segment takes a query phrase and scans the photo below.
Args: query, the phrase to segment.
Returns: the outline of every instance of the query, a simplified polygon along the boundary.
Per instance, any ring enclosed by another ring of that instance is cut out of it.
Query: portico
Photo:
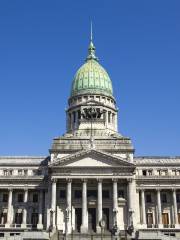
[[[56,195],[52,191],[52,202],[56,201],[57,206],[54,213],[56,220],[58,230],[60,230],[69,234],[73,231],[78,232],[85,233],[92,232],[100,233],[101,229],[101,221],[104,220],[106,230],[109,231],[113,228],[114,224],[117,223],[119,230],[123,230],[125,225],[127,224],[126,219],[128,215],[128,193],[127,189],[129,184],[127,180],[122,178],[107,178],[103,179],[95,178],[88,178],[84,179],[78,178],[65,178],[61,177],[56,179],[56,181],[53,180],[52,184],[56,183]],[[124,194],[124,196],[120,196],[120,192]],[[61,221],[65,218],[65,222]]]

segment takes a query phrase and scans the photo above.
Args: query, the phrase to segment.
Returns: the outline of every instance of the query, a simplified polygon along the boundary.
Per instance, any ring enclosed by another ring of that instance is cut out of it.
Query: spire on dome
[[[95,47],[93,43],[93,31],[92,26],[92,22],[91,20],[91,24],[90,39],[90,43],[88,49],[88,55],[86,59],[87,61],[91,59],[97,60],[98,62],[98,59],[95,54]]]

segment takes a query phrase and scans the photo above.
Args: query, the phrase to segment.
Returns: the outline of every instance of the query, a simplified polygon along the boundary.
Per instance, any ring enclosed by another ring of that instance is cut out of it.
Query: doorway
[[[105,230],[109,230],[109,208],[103,208],[103,219],[105,222]]]
[[[89,231],[97,232],[96,231],[96,208],[88,208],[88,225]]]
[[[75,230],[78,232],[80,232],[80,228],[82,224],[82,209],[80,208],[75,208]]]
[[[148,226],[152,226],[153,224],[153,214],[151,213],[147,213],[147,224]]]
[[[169,223],[169,218],[168,213],[162,213],[162,221],[163,225],[168,225]]]

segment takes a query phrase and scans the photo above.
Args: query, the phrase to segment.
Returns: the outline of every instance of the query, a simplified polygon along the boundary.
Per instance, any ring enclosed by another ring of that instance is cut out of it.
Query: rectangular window
[[[124,198],[124,190],[118,190],[118,197],[120,198]]]
[[[3,202],[8,202],[8,195],[9,194],[5,193],[3,195]]]
[[[82,198],[82,191],[80,190],[75,190],[74,195],[75,199],[79,199]]]
[[[180,193],[177,193],[176,198],[178,203],[180,203]]]
[[[147,213],[146,218],[147,216],[147,224],[150,228],[152,226],[153,222],[153,214],[151,213]]]
[[[19,195],[18,193],[18,197],[17,201],[19,202],[23,202],[23,194],[21,192]]]
[[[97,190],[88,190],[87,193],[87,197],[95,197],[96,199],[97,195]]]
[[[152,201],[152,199],[151,194],[146,194],[146,201],[147,203],[151,203]]]
[[[59,193],[60,198],[65,199],[66,197],[66,190],[60,190],[60,195]]]
[[[34,203],[38,202],[38,195],[39,194],[35,193],[33,195],[33,201]]]
[[[22,213],[16,213],[15,218],[15,224],[22,224]]]
[[[163,225],[167,226],[169,223],[169,218],[168,213],[162,213],[162,221]]]
[[[142,171],[143,176],[146,176],[147,175],[147,171],[145,170]]]
[[[108,123],[112,122],[111,121],[111,112],[108,112]]]
[[[162,193],[161,198],[162,196],[162,203],[167,203],[167,194],[166,193]]]
[[[103,190],[102,193],[102,197],[108,199],[109,199],[110,195],[109,197],[109,191],[107,190]]]

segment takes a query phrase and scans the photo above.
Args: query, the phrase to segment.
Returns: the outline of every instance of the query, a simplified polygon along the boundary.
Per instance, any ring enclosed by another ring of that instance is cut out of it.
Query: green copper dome
[[[112,84],[111,80],[108,74],[104,68],[100,65],[96,56],[95,55],[95,48],[91,40],[88,50],[88,56],[86,60],[85,64],[82,65],[76,73],[72,84],[71,95],[72,96],[84,94],[101,94],[112,97],[113,93]]]

